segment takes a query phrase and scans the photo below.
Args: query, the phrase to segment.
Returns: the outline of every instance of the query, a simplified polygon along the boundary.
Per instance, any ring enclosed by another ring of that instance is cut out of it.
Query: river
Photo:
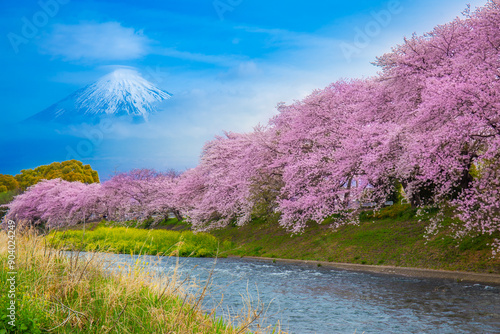
[[[212,283],[210,287],[210,297],[205,299],[204,306],[208,309],[217,304],[223,293],[224,298],[220,309],[240,309],[243,305],[242,295],[249,294],[255,302],[258,298],[267,308],[265,324],[275,324],[280,320],[281,328],[297,334],[316,333],[440,333],[500,333],[500,287],[438,279],[427,279],[341,270],[297,264],[282,264],[236,258],[218,259],[214,265],[214,259],[204,258],[179,258],[179,274],[203,284],[212,271]],[[176,259],[167,257],[141,256],[141,260],[149,263],[147,268],[162,275],[171,274],[176,264]],[[138,256],[107,254],[103,258],[116,264],[133,264]]]

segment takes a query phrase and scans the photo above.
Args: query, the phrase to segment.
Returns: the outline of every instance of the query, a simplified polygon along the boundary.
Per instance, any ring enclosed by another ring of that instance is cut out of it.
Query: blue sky
[[[458,0],[321,1],[201,0],[163,1],[131,1],[24,0],[0,2],[0,62],[3,66],[0,78],[0,95],[3,129],[7,129],[0,140],[0,148],[6,157],[0,164],[0,173],[17,173],[21,169],[67,159],[69,146],[75,148],[85,139],[82,135],[63,133],[63,137],[43,142],[54,130],[29,129],[15,124],[40,111],[119,66],[135,67],[147,79],[175,95],[149,124],[119,127],[112,131],[102,131],[102,139],[92,141],[92,152],[78,157],[107,175],[113,171],[139,167],[184,169],[196,165],[203,142],[224,130],[247,131],[275,114],[276,103],[301,99],[313,90],[345,77],[367,77],[375,74],[378,69],[369,63],[415,32],[420,34],[459,15],[465,9],[466,1]],[[473,8],[484,5],[485,1],[469,1]],[[64,146],[57,145],[64,138]]]

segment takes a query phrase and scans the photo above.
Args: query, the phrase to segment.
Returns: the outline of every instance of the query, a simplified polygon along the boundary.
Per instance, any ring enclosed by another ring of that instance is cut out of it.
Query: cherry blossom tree
[[[106,215],[108,219],[120,221],[131,220],[143,221],[147,219],[153,218],[156,222],[163,219],[168,218],[169,213],[175,214],[178,219],[182,219],[178,210],[175,205],[173,195],[176,182],[177,174],[174,172],[161,173],[150,169],[134,169],[134,170],[116,175],[108,181],[103,184],[104,200],[106,204],[107,213]]]
[[[409,117],[403,124],[406,137],[404,151],[405,160],[399,161],[401,170],[408,171],[398,175],[415,205],[438,204],[442,206],[453,203],[467,227],[477,226],[479,231],[491,231],[500,229],[497,219],[499,198],[496,177],[498,168],[500,124],[500,71],[500,9],[499,1],[495,0],[475,12],[466,11],[466,17],[438,27],[424,36],[414,36],[388,54],[378,59],[378,64],[384,69],[381,77],[393,91],[392,97],[397,101],[406,101],[406,108],[397,108]],[[473,175],[475,171],[479,171],[478,175]]]
[[[3,221],[14,220],[26,226],[38,226],[46,228],[51,228],[74,225],[87,220],[93,217],[97,217],[103,209],[100,199],[101,195],[101,184],[86,184],[79,182],[70,182],[59,179],[51,179],[42,181],[31,187],[25,192],[17,196],[8,206],[9,209]]]
[[[186,215],[195,228],[200,229],[223,227],[233,222],[238,225],[242,225],[250,220],[256,201],[263,199],[256,194],[260,192],[255,190],[255,184],[262,184],[262,190],[272,187],[273,182],[263,183],[263,179],[269,181],[272,177],[270,171],[274,153],[272,149],[271,132],[261,127],[257,127],[254,132],[245,134],[226,133],[225,136],[219,136],[205,145],[199,166],[184,173],[180,178],[176,193]]]

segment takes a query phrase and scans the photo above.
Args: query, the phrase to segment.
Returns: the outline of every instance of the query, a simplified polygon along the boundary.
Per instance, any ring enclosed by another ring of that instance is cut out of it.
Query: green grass
[[[320,224],[310,223],[302,234],[292,235],[275,222],[270,222],[260,219],[253,220],[250,224],[240,227],[229,227],[211,232],[219,239],[234,242],[238,247],[226,250],[221,254],[241,256],[256,256],[376,265],[384,265],[496,273],[500,273],[500,258],[492,259],[491,250],[488,245],[494,238],[500,238],[500,234],[468,236],[458,240],[450,236],[451,232],[450,227],[454,221],[448,217],[444,219],[442,231],[428,240],[424,239],[425,228],[429,223],[429,218],[435,214],[435,210],[429,210],[424,216],[416,217],[416,211],[408,205],[396,205],[382,209],[378,212],[368,211],[361,212],[359,225],[348,225],[333,229],[329,218]]]
[[[192,231],[154,230],[150,230],[127,227],[111,227],[99,226],[93,230],[85,230],[79,229],[60,231],[55,231],[49,234],[46,239],[50,246],[62,249],[71,250],[97,251],[129,254],[168,255],[203,257],[213,257],[217,255],[217,252],[229,249],[233,247],[232,243],[228,241],[222,242],[212,235],[207,233],[193,233]]]
[[[93,229],[98,226],[117,227],[130,227],[142,229],[161,229],[182,231],[183,230],[191,230],[191,226],[188,222],[184,221],[179,221],[175,218],[169,218],[156,223],[155,223],[153,219],[149,219],[144,221],[137,221],[133,220],[120,222],[112,221],[104,221],[90,224]],[[82,224],[71,227],[64,229],[82,229]]]
[[[0,192],[0,221],[8,211],[6,207],[2,207],[1,205],[6,204],[11,202],[15,196],[19,194],[19,190],[9,190],[11,191]]]
[[[6,204],[12,201],[12,200],[19,192],[19,190],[9,190],[11,191],[0,192],[0,205],[2,204]]]

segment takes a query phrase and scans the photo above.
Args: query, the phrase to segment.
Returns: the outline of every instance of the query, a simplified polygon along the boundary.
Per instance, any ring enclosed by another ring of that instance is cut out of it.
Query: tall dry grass
[[[7,235],[0,231],[0,332],[31,333],[49,332],[54,333],[226,333],[248,333],[251,327],[258,332],[283,333],[279,327],[269,328],[258,328],[259,319],[263,317],[265,309],[259,301],[255,302],[249,297],[244,309],[224,320],[215,316],[215,310],[203,312],[201,305],[209,290],[210,280],[199,286],[193,286],[193,281],[180,279],[175,270],[171,275],[159,277],[149,272],[139,264],[125,268],[119,273],[110,271],[108,262],[102,260],[102,256],[92,252],[82,256],[76,252],[69,254],[49,247],[44,238],[29,232],[16,236],[17,256],[17,278],[16,285],[17,317],[15,329],[7,324],[8,319],[4,317],[9,300],[7,296]]]

